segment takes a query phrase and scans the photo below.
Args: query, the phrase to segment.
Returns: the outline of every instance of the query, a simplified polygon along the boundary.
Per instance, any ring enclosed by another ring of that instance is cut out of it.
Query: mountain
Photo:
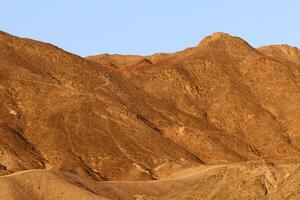
[[[299,85],[300,57],[299,49],[285,45],[268,46],[255,49],[242,39],[225,33],[215,33],[203,39],[198,46],[173,53],[161,53],[148,56],[114,55],[105,54],[83,58],[46,43],[14,36],[0,31],[0,173],[1,195],[7,199],[76,199],[107,199],[153,198],[171,199],[176,197],[206,199],[222,199],[232,193],[237,198],[243,198],[241,192],[249,194],[249,198],[283,197],[285,188],[290,186],[294,179],[299,185],[297,169],[300,158],[300,89]],[[297,186],[289,189],[290,198],[297,197]],[[218,186],[214,192],[207,188],[209,184]],[[224,189],[230,185],[232,186],[228,191]],[[242,190],[235,190],[238,186]]]
[[[174,106],[174,108],[188,115],[190,119],[196,119],[196,123],[181,122],[179,126],[165,127],[158,125],[168,137],[194,154],[206,164],[228,163],[263,158],[269,161],[279,163],[294,163],[299,161],[299,136],[300,126],[298,122],[300,117],[300,108],[299,101],[300,97],[298,77],[299,66],[281,59],[275,56],[265,55],[260,49],[256,50],[243,40],[223,33],[215,33],[201,41],[197,47],[188,49],[177,53],[164,55],[157,61],[156,55],[146,57],[154,64],[147,66],[137,66],[127,67],[122,65],[115,71],[127,78],[142,90]],[[87,59],[99,62],[92,57]]]
[[[41,168],[65,170],[98,180],[145,180],[157,178],[155,168],[163,164],[167,166],[192,166],[202,162],[196,157],[165,137],[161,132],[145,115],[148,114],[164,123],[170,124],[175,120],[169,119],[168,114],[171,110],[170,106],[162,104],[158,99],[138,89],[131,83],[115,74],[108,71],[100,65],[88,61],[84,59],[66,52],[51,45],[29,40],[20,39],[6,34],[1,34],[1,86],[2,113],[1,120],[1,134],[10,135],[19,139],[21,144],[14,144],[18,140],[4,141],[2,152],[5,158],[0,162],[9,171],[14,172],[16,167],[22,169]],[[15,151],[19,147],[21,152],[30,152],[31,158],[24,154],[24,158]],[[36,158],[37,165],[31,166],[26,163],[33,163],[32,158]],[[155,111],[160,108],[164,109],[164,113]],[[27,145],[22,148],[21,145]]]

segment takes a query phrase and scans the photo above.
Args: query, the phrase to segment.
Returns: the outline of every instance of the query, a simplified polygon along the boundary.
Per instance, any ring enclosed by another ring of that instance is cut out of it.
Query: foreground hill
[[[288,199],[300,199],[299,181],[300,175],[299,165],[288,165],[276,166],[268,164],[264,162],[248,162],[243,164],[206,166],[191,168],[187,170],[180,171],[165,179],[153,181],[104,181],[100,182],[85,180],[75,175],[63,172],[56,171],[36,170],[25,171],[7,176],[0,177],[0,195],[2,199],[13,200],[44,200],[65,199],[80,200],[84,199],[91,200],[118,199],[143,199],[147,200],[166,199],[215,199],[219,200],[228,199],[256,199],[260,200],[269,199],[275,200]]]
[[[74,55],[52,45],[28,39],[23,39],[0,31],[0,174],[5,176],[0,179],[1,188],[0,194],[8,199],[19,199],[22,193],[28,194],[28,199],[58,199],[63,192],[66,199],[96,199],[141,198],[145,197],[171,199],[177,197],[211,199],[215,197],[221,199],[234,192],[240,195],[236,187],[241,187],[249,192],[249,198],[265,198],[278,193],[291,183],[281,177],[292,176],[292,180],[298,176],[295,171],[300,160],[300,54],[298,49],[286,45],[268,46],[256,49],[240,38],[222,33],[216,33],[203,39],[198,46],[175,53],[146,56],[102,55],[84,58]],[[266,168],[274,174],[276,184],[282,184],[282,188],[272,185],[272,194],[259,173],[264,173]],[[181,179],[184,173],[202,174],[186,181]],[[247,161],[266,160],[262,165],[249,167]],[[218,184],[219,189],[215,191],[205,188],[206,184]],[[168,188],[178,188],[188,183],[194,187],[185,187],[180,190],[170,192]],[[232,179],[239,184],[226,191],[225,189]],[[291,199],[296,195],[296,187],[291,187]],[[212,182],[208,171],[202,168],[213,169]],[[55,193],[56,185],[60,185],[60,192]],[[221,179],[217,177],[229,174],[228,178]],[[87,185],[97,185],[95,191]],[[242,187],[244,179],[251,179]],[[240,169],[244,174],[239,174]]]

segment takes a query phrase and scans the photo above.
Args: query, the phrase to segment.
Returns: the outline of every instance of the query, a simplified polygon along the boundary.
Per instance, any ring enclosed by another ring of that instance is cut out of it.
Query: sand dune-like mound
[[[75,175],[58,171],[34,170],[19,172],[6,176],[0,177],[0,184],[1,186],[0,195],[2,199],[13,200],[42,200],[63,199],[67,200],[86,199],[90,200],[111,199],[216,199],[296,199],[300,198],[299,181],[299,165],[287,165],[275,166],[262,161],[248,162],[243,164],[206,166],[190,168],[185,170],[179,171],[162,180],[148,181],[95,181],[85,180]]]

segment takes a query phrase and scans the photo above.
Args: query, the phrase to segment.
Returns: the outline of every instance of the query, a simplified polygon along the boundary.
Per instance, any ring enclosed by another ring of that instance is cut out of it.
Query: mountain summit
[[[197,47],[199,48],[217,51],[222,51],[230,55],[231,56],[239,57],[249,55],[254,55],[258,54],[258,51],[248,44],[247,42],[240,38],[235,36],[231,36],[230,34],[220,32],[216,32],[211,35],[206,37],[201,41]]]
[[[236,37],[235,37],[229,34],[221,32],[216,32],[210,35],[205,37],[199,44],[199,46],[206,46],[213,42],[218,41],[233,40],[237,41],[237,40],[241,41],[243,39]]]

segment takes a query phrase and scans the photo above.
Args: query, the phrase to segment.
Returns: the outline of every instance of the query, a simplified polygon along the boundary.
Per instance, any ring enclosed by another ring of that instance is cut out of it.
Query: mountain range
[[[0,31],[0,197],[6,200],[101,199],[300,199],[299,163],[300,158],[300,49],[286,45],[273,45],[255,48],[241,38],[218,32],[204,38],[197,46],[174,53],[160,53],[148,56],[106,54],[91,56],[84,58],[65,51],[51,44],[14,36]]]

